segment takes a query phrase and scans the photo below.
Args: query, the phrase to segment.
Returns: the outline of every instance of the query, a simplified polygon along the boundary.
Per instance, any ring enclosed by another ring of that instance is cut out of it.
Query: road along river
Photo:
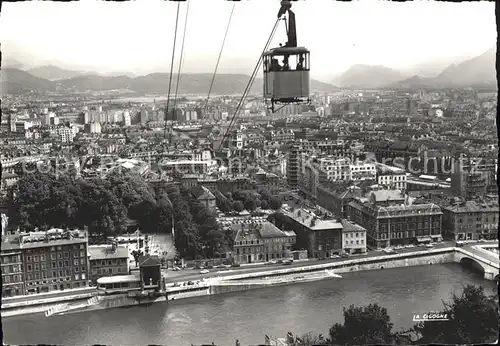
[[[300,333],[311,331],[326,333],[332,324],[342,320],[342,308],[351,304],[360,305],[376,302],[387,308],[396,329],[413,326],[412,317],[413,313],[442,309],[441,299],[448,300],[452,291],[460,291],[462,285],[470,283],[483,285],[488,293],[492,293],[496,282],[485,280],[482,276],[454,263],[446,264],[344,273],[342,278],[226,294],[209,296],[143,306],[103,310],[45,318],[42,314],[3,318],[4,341],[8,344],[25,344],[44,343],[70,345],[99,344],[125,345],[158,344],[181,346],[214,342],[221,345],[234,345],[235,339],[239,339],[242,345],[262,343],[265,334],[282,337],[289,331]]]

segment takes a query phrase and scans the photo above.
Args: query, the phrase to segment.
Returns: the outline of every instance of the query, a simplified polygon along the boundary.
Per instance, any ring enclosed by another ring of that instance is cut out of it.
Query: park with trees
[[[273,196],[265,189],[259,189],[257,190],[247,190],[237,191],[233,193],[229,192],[223,194],[223,193],[217,190],[213,192],[216,199],[217,206],[221,212],[227,213],[228,212],[241,212],[246,209],[249,212],[253,212],[258,208],[265,210],[271,209],[276,210],[281,209],[282,203],[278,196]]]
[[[125,169],[113,171],[107,175],[105,179],[77,179],[71,175],[40,173],[23,175],[20,179],[11,205],[9,227],[23,231],[46,230],[51,228],[72,229],[87,229],[89,236],[89,243],[94,244],[106,242],[108,238],[126,234],[138,229],[145,233],[171,233],[174,226],[176,248],[179,257],[187,259],[212,258],[219,256],[228,248],[232,246],[233,236],[231,232],[223,230],[218,225],[215,214],[194,198],[190,190],[180,185],[165,182],[151,186],[140,176],[131,171]],[[252,212],[259,208],[269,208],[278,209],[282,206],[279,198],[270,195],[265,189],[257,191],[239,191],[224,194],[214,190],[218,206],[222,212],[239,212],[246,210]]]

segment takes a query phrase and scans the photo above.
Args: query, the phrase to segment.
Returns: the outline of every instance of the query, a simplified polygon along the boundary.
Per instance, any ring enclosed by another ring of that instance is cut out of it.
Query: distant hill
[[[34,76],[27,72],[16,68],[1,68],[1,75],[2,89],[3,93],[16,94],[33,91],[39,91],[43,92],[50,91],[55,91],[57,87],[55,83],[46,79],[41,78]]]
[[[4,58],[6,59],[2,59],[1,64],[2,68],[13,68],[22,69],[24,68],[24,64],[21,62],[15,59],[11,58]]]
[[[70,78],[84,74],[83,72],[64,69],[53,65],[47,65],[43,66],[37,67],[27,70],[27,72],[34,76],[52,81]]]
[[[80,91],[85,91],[89,90],[94,91],[102,91],[120,89],[129,89],[132,83],[132,79],[128,77],[123,76],[113,77],[108,77],[97,75],[82,75],[71,78],[58,81],[60,85],[67,89],[71,90]]]
[[[5,73],[7,84],[5,89],[13,93],[32,89],[41,90],[45,87],[47,91],[52,91],[57,88],[75,91],[100,91],[122,89],[126,89],[142,93],[167,93],[169,84],[169,73],[155,73],[133,78],[126,76],[117,76],[113,77],[94,74],[79,75],[64,79],[52,81],[34,76],[24,71],[14,69]],[[212,90],[212,94],[241,94],[245,89],[250,77],[242,74],[217,74]],[[178,94],[203,94],[208,93],[213,74],[191,74],[187,73],[181,75]],[[339,89],[335,86],[311,79],[311,90],[318,92],[331,92]],[[250,92],[257,94],[262,92],[262,79],[257,77]],[[177,75],[173,75],[171,92],[175,92]]]
[[[496,53],[495,49],[493,47],[484,53],[476,57],[467,60],[457,65],[452,64],[436,77],[442,84],[458,85],[474,85],[478,84],[496,82],[496,68],[495,70]]]
[[[393,83],[387,85],[388,88],[399,88],[408,89],[429,88],[462,87],[467,86],[475,87],[486,86],[497,86],[496,76],[495,61],[496,57],[495,51],[493,48],[478,56],[457,64],[452,64],[435,77],[427,78],[416,76]]]
[[[384,66],[363,65],[359,64],[351,67],[339,77],[339,86],[349,88],[375,88],[384,86],[395,82],[404,78],[404,76],[401,72]]]

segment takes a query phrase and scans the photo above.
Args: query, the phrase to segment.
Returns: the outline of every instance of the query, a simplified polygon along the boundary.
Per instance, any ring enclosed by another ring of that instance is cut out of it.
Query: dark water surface
[[[3,318],[4,344],[36,344],[40,343],[66,345],[102,344],[115,345],[138,345],[157,344],[177,346],[215,342],[221,345],[233,345],[238,338],[242,345],[262,343],[265,334],[283,338],[288,330],[299,334],[311,331],[327,334],[330,326],[336,322],[343,322],[342,308],[351,304],[360,305],[378,303],[387,308],[396,329],[412,327],[412,313],[425,312],[442,309],[442,299],[448,300],[452,291],[460,291],[463,285],[471,283],[484,285],[487,293],[493,293],[495,282],[485,280],[479,275],[456,264],[426,266],[369,271],[343,274],[343,278],[206,297],[202,297],[167,303],[159,303],[145,307],[121,308],[46,318],[42,314]]]

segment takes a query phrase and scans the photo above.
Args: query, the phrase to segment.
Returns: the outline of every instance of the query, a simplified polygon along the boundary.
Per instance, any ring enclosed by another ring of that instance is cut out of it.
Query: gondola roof
[[[304,47],[278,47],[269,50],[264,53],[264,56],[272,55],[277,55],[294,54],[309,53],[308,49]]]

